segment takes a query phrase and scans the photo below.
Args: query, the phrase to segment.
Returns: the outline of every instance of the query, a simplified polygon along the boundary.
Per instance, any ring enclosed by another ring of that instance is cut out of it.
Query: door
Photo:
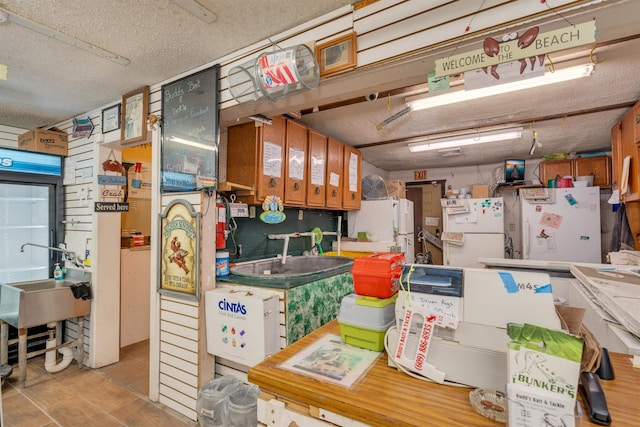
[[[468,267],[481,268],[485,266],[477,261],[478,257],[496,258],[504,258],[504,234],[500,233],[474,234],[476,233],[464,233],[464,241],[462,245],[458,245],[447,242],[443,242],[444,248],[444,264],[457,267]]]
[[[416,263],[423,259],[426,264],[430,260],[432,264],[443,265],[443,256],[442,249],[431,242],[441,237],[442,226],[441,199],[444,192],[444,186],[445,180],[431,182],[415,183],[407,183],[407,198],[414,202],[415,221],[414,224],[414,239],[415,243]],[[426,234],[425,238],[421,237]]]
[[[531,203],[527,200],[522,200],[523,234],[523,259],[601,263],[600,232],[600,210],[599,189],[594,187],[585,188],[568,188],[555,190],[555,203],[549,204]]]
[[[306,127],[295,122],[287,120],[286,129],[285,177],[284,200],[285,205],[293,205],[300,206],[305,204],[306,200],[306,183],[307,147],[308,131]]]

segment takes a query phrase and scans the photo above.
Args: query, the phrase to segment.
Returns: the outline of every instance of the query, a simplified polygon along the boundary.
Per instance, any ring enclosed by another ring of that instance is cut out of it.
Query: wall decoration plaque
[[[159,236],[161,248],[160,273],[160,285],[159,292],[195,300],[199,299],[199,266],[200,224],[201,214],[195,211],[189,202],[177,199],[171,202],[161,215]]]

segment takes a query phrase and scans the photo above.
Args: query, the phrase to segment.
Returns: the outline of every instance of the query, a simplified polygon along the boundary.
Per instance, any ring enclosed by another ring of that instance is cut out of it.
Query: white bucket
[[[225,251],[216,251],[216,276],[221,277],[229,275],[229,252]]]

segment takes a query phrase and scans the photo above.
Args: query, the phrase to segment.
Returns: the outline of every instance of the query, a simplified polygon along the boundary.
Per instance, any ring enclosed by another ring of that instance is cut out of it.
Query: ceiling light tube
[[[522,138],[523,127],[517,127],[491,131],[481,131],[473,133],[449,137],[432,139],[408,144],[410,152],[417,152],[433,150],[440,150],[450,148],[483,143],[500,141],[514,139]]]
[[[21,16],[1,7],[0,12],[8,15],[8,21],[12,22],[18,25],[72,46],[124,66],[128,65],[131,62],[126,58],[87,42],[71,36],[37,22]]]
[[[418,110],[430,108],[497,95],[550,84],[567,81],[591,75],[594,69],[594,65],[591,63],[583,65],[575,66],[562,69],[557,69],[553,72],[546,72],[544,75],[523,80],[472,90],[460,90],[449,92],[447,94],[427,96],[422,95],[405,98],[405,102],[410,106],[412,110]]]

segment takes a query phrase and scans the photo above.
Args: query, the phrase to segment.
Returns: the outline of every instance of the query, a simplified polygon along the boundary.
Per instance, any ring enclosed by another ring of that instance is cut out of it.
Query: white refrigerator
[[[414,207],[412,201],[405,199],[386,199],[382,200],[363,200],[359,211],[349,211],[347,216],[348,228],[348,238],[358,238],[358,233],[366,233],[370,242],[359,242],[347,241],[341,242],[341,249],[347,251],[378,252],[392,252],[396,251],[403,252],[407,263],[415,262],[414,233]]]
[[[600,187],[572,187],[570,188],[547,188],[534,191],[521,191],[520,197],[522,241],[522,258],[534,260],[579,262],[590,263],[601,263]]]
[[[502,196],[496,198],[446,199],[442,199],[443,213],[443,231],[442,235],[443,249],[443,264],[459,267],[484,267],[478,260],[479,257],[491,257],[504,258],[504,205]]]

